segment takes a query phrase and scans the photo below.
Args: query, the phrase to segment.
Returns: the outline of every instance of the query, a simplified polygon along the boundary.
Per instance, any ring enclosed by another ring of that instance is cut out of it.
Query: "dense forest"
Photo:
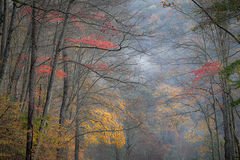
[[[0,0],[0,137],[0,160],[151,160],[240,160],[240,154],[240,0],[79,0]]]

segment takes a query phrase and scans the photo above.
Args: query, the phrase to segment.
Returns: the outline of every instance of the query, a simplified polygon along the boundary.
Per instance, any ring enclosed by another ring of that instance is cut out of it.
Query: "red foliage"
[[[50,57],[43,56],[38,58],[37,58],[36,62],[40,62],[47,61],[49,64],[51,62],[52,58]]]
[[[56,70],[56,77],[60,78],[64,78],[67,77],[65,72],[61,70]]]
[[[24,55],[24,54],[20,56],[21,57],[17,57],[21,59],[19,60],[18,60],[17,64],[18,62],[17,66],[22,67],[24,66],[24,62],[27,58],[28,60],[28,55]]]
[[[28,55],[22,54],[24,55],[19,56],[20,59],[25,60],[23,59],[28,59]]]
[[[20,15],[23,16],[28,15],[32,15],[32,9],[29,5],[28,7],[25,7],[20,10]],[[39,17],[45,12],[43,10],[39,10],[38,13],[37,18],[38,20],[42,17]]]
[[[32,8],[29,6],[25,7],[20,10],[20,15],[22,16],[29,15],[27,14],[31,15],[32,13]]]
[[[100,37],[94,38],[97,36],[93,35],[89,36],[91,37],[84,37],[81,39],[73,39],[67,38],[65,39],[72,43],[81,43],[91,45],[89,46],[105,49],[109,49],[116,48],[119,46],[116,44],[114,44],[108,41],[104,40],[102,41],[98,39],[96,39]],[[103,35],[101,38],[102,39],[104,39]]]
[[[90,13],[83,10],[82,11],[74,13],[76,15],[79,17],[81,17],[82,20],[85,20],[90,21],[96,19],[94,20],[99,20],[107,18],[106,17],[106,16],[103,12],[102,14],[98,12],[92,12]],[[72,18],[73,23],[74,21],[78,21],[80,19],[74,18]]]
[[[222,70],[219,68],[221,67],[221,63],[217,62],[209,62],[207,63],[199,69],[194,71],[192,71],[190,72],[195,74],[195,79],[193,81],[195,82],[200,79],[204,77],[205,76],[212,76]]]
[[[94,18],[98,20],[101,19],[105,19],[105,15],[106,16],[104,13],[102,14],[98,12],[93,12],[94,16],[95,14]]]
[[[52,67],[45,65],[40,65],[36,70],[37,73],[41,76],[51,74],[52,70]],[[65,77],[66,77],[66,73],[61,70],[56,70],[56,76],[57,78],[61,78],[61,79]]]
[[[97,38],[99,40],[106,40],[104,36],[99,35]]]
[[[54,60],[54,58],[47,56],[48,57],[45,56],[41,56],[43,57],[38,57],[36,61],[37,63],[42,62],[40,63],[47,62],[49,63]],[[60,57],[59,55],[58,59],[62,59],[61,55]],[[68,57],[64,58],[67,59],[67,58]],[[56,43],[55,45],[57,45]]]
[[[19,66],[17,67],[23,67],[24,65],[23,61],[19,61],[17,65]]]
[[[38,110],[41,114],[43,112],[43,108],[39,107],[38,108],[36,105],[35,110]]]
[[[27,59],[28,57],[28,55],[22,55],[23,60],[24,59]]]
[[[51,74],[52,68],[50,66],[44,65],[40,65],[36,70],[37,73],[41,76],[49,74]]]
[[[113,26],[111,22],[108,18],[108,20],[105,20],[103,24],[105,26],[99,31],[106,34],[108,30],[108,34],[112,35],[110,36],[112,37],[117,36],[120,32],[121,31],[117,31],[115,27],[114,28],[114,24]],[[110,31],[112,32],[109,32]]]
[[[38,19],[42,18],[40,16],[45,12],[43,10],[39,10],[38,12],[37,19]]]
[[[97,63],[94,65],[90,64],[86,64],[87,67],[93,69],[95,69],[99,71],[114,71],[114,68],[110,68],[107,66],[101,63]]]
[[[64,20],[64,18],[58,17],[56,18],[52,18],[54,19],[49,20],[49,22],[63,22]]]
[[[77,18],[72,18],[72,20],[71,18],[72,22],[75,22],[80,20]]]
[[[62,15],[57,12],[50,12],[52,13],[47,15],[47,20],[50,22],[63,22],[64,21],[64,17],[63,19]]]
[[[79,30],[84,30],[83,25],[82,25],[78,23],[74,23],[74,26]]]
[[[69,59],[66,57],[61,60],[66,61]]]
[[[108,20],[104,22],[104,24],[106,28],[111,30],[116,31],[115,27],[113,26],[110,20]]]

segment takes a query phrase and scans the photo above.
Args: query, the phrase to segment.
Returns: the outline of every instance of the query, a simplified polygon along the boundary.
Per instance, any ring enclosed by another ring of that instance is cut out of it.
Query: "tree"
[[[33,122],[35,102],[35,72],[36,54],[37,49],[36,42],[36,12],[34,8],[35,7],[35,3],[33,0],[32,5],[32,23],[31,42],[32,42],[31,49],[31,63],[30,67],[29,86],[29,100],[28,113],[28,117],[27,134],[27,138],[26,155],[26,160],[31,160],[32,158],[33,137]]]

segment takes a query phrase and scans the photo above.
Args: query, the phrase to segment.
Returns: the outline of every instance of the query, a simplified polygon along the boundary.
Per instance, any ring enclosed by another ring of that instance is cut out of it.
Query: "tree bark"
[[[31,35],[31,27],[28,27],[28,31],[26,36],[24,40],[22,48],[17,58],[14,68],[13,72],[10,77],[10,84],[8,85],[9,89],[8,87],[8,93],[11,93],[13,86],[14,80],[16,80],[16,82],[15,86],[17,86],[17,82],[21,74],[17,73],[18,67],[18,65],[24,52],[26,52],[29,46]]]
[[[208,117],[206,112],[205,114],[205,112],[202,108],[203,115],[204,113],[204,118],[206,122],[207,127],[210,135],[211,143],[211,147],[212,151],[211,156],[212,154],[212,160],[216,160],[215,159],[214,150],[215,152],[214,147],[214,142],[212,130],[210,126],[211,125],[209,121],[209,117]]]
[[[230,102],[229,93],[227,93],[226,81],[224,79],[223,81],[223,87],[222,87],[224,90],[222,96],[223,102],[223,106],[224,108],[222,110],[223,116],[223,120],[224,138],[225,142],[224,146],[225,154],[225,159],[230,160],[234,160],[235,156],[235,152],[234,143],[233,129],[232,114],[232,107],[230,106]]]
[[[27,78],[29,73],[30,67],[29,67],[31,62],[29,61],[31,61],[29,57],[27,64],[24,69],[23,79],[22,83],[21,94],[19,101],[22,103],[23,103],[21,107],[21,112],[24,112],[25,110],[25,106],[27,101],[28,93],[29,93],[28,91],[29,87],[28,82],[29,84],[29,78]]]
[[[220,142],[219,137],[218,126],[218,122],[216,110],[216,99],[213,87],[213,79],[211,76],[210,80],[211,90],[212,101],[213,100],[212,106],[214,113],[214,120],[216,132],[216,136],[217,146],[218,159],[221,160],[221,153]]]
[[[79,156],[80,148],[80,144],[81,142],[79,134],[80,136],[80,117],[79,113],[81,105],[80,91],[78,91],[77,96],[77,103],[76,114],[75,129],[75,145],[74,156],[75,160],[84,160],[79,158],[82,158]]]
[[[81,160],[79,158],[80,144],[80,136],[79,138],[80,133],[79,124],[80,126],[79,122],[80,124],[79,120],[79,116],[77,114],[75,125],[75,149],[74,154],[75,160]]]
[[[232,109],[232,115],[233,129],[233,133],[236,149],[236,160],[238,156],[238,159],[240,159],[240,145],[239,140],[236,133],[236,126],[235,122],[234,113]]]
[[[119,150],[115,144],[115,160],[120,160],[120,155]]]
[[[62,43],[64,35],[68,20],[69,15],[67,14],[65,14],[65,16],[62,29],[59,37],[57,45],[55,49],[54,61],[53,62],[52,66],[52,70],[48,84],[47,91],[46,99],[45,103],[41,120],[39,130],[39,136],[40,138],[41,137],[42,131],[46,123],[46,118],[48,114],[50,107],[50,106],[52,95],[53,84],[55,80],[56,68],[57,68],[59,53],[60,55],[60,46]],[[67,7],[66,12],[67,13],[69,13],[73,2],[74,2],[74,0],[70,0]],[[36,151],[34,159],[37,159],[39,148],[39,138],[37,139],[37,144]]]
[[[1,68],[0,73],[0,85],[2,84],[4,76],[6,72],[9,56],[10,42],[11,44],[13,29],[14,29],[14,25],[16,13],[16,4],[17,3],[13,2],[13,9],[10,23],[8,33],[7,41],[6,42],[6,46],[5,44],[3,55]]]
[[[0,56],[2,61],[3,55],[5,44],[6,37],[7,23],[7,19],[6,21],[7,17],[7,0],[4,0],[3,3],[3,12],[1,14],[1,18],[0,16],[1,20],[1,28],[2,26],[1,31],[1,37],[2,35],[1,40],[1,53]],[[2,1],[1,2],[2,4]],[[2,8],[2,5],[1,6]]]
[[[224,146],[225,154],[225,159],[228,160],[234,160],[235,158],[235,146],[233,125],[232,116],[232,109],[231,105],[230,105],[232,101],[231,98],[231,89],[229,84],[226,79],[228,79],[227,78],[226,74],[222,74],[219,76],[220,82],[220,86],[222,90],[222,94],[221,95],[223,107],[222,109],[223,121],[224,138],[225,142]],[[228,66],[229,55],[228,44],[226,40],[227,39],[229,39],[228,34],[220,29],[215,30],[217,31],[218,35],[219,55],[218,55],[224,68],[225,67]]]
[[[62,127],[64,127],[66,118],[67,108],[66,109],[67,105],[68,88],[68,77],[64,77],[63,95],[62,103],[60,111],[60,115],[59,124],[60,129],[59,133],[59,137],[62,137],[63,136],[61,130]],[[66,160],[67,158],[66,148],[65,150],[64,147],[59,147],[61,148],[57,149],[57,159],[61,159]],[[67,56],[67,54],[65,50],[64,49],[62,53],[63,55],[64,71],[66,74],[67,76],[68,74],[68,68],[66,60]]]
[[[29,88],[29,100],[28,115],[28,119],[27,130],[28,128],[27,137],[26,156],[26,160],[30,160],[32,159],[32,155],[33,135],[33,120],[35,95],[35,70],[34,72],[35,67],[36,57],[36,53],[37,49],[35,39],[36,41],[36,22],[35,18],[36,16],[36,12],[34,7],[35,5],[35,1],[33,0],[32,5],[32,31],[31,38],[32,44],[31,51],[31,64],[30,69]]]
[[[46,101],[44,107],[42,118],[39,130],[41,133],[41,131],[45,124],[45,119],[48,114],[50,106],[52,96],[52,92],[53,84],[55,80],[56,69],[57,67],[58,62],[58,58],[60,53],[59,49],[61,44],[62,44],[63,37],[65,32],[65,30],[67,23],[69,15],[67,14],[65,15],[65,19],[64,21],[62,30],[57,44],[56,51],[54,57],[54,59],[52,67],[52,73],[51,73],[48,85],[47,92]],[[66,13],[69,13],[71,6],[74,0],[70,0],[68,6],[66,10]]]
[[[3,3],[2,2],[4,1],[1,0],[0,3],[0,34],[1,36],[1,32],[3,20]]]

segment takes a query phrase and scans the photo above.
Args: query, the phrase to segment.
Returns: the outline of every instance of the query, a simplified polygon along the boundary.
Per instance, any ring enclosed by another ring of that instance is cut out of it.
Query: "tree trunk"
[[[10,77],[10,84],[8,85],[9,89],[8,87],[8,93],[11,93],[14,81],[16,80],[15,87],[17,86],[17,82],[21,74],[17,73],[18,68],[19,70],[18,65],[21,59],[21,57],[23,54],[24,53],[28,50],[30,40],[31,32],[31,27],[28,27],[28,31],[26,36],[24,40],[22,48],[18,56],[15,64],[14,69]]]
[[[232,115],[233,129],[233,133],[236,149],[236,160],[238,156],[238,159],[240,159],[240,145],[239,140],[236,133],[236,128],[234,114],[232,111]]]
[[[35,70],[36,55],[36,51],[37,49],[35,40],[36,26],[36,22],[35,18],[36,16],[36,12],[34,8],[35,4],[35,1],[33,0],[32,5],[32,31],[31,38],[32,44],[31,62],[30,70],[29,87],[29,98],[28,117],[28,121],[27,128],[28,130],[27,135],[27,139],[26,156],[26,160],[30,160],[32,159],[32,155],[33,135],[33,117],[34,109],[35,91],[35,73],[34,68]]]
[[[234,147],[232,145],[232,141],[233,141],[232,137],[232,133],[231,128],[232,128],[231,123],[230,114],[229,116],[230,112],[229,109],[225,109],[223,113],[223,121],[224,135],[225,145],[224,143],[225,155],[225,159],[228,160],[234,160],[235,150],[234,152]]]
[[[66,118],[67,108],[66,109],[67,105],[68,88],[68,77],[64,77],[63,95],[62,103],[60,111],[60,116],[59,123],[60,129],[59,133],[59,137],[60,137],[64,136],[62,134],[61,128],[64,127]],[[59,147],[61,148],[57,149],[57,159],[61,159],[66,160],[67,158],[66,148],[65,150],[64,147]],[[68,70],[66,61],[67,55],[65,50],[64,49],[62,53],[63,55],[64,68],[64,72],[65,72],[67,76],[68,74]]]
[[[74,154],[75,160],[80,160],[79,152],[80,150],[80,127],[79,129],[80,123],[80,119],[79,115],[80,107],[81,103],[80,105],[81,98],[80,100],[80,90],[77,95],[77,105],[76,114],[75,129],[75,147]]]
[[[3,12],[1,14],[1,18],[0,16],[1,20],[1,28],[2,26],[1,31],[1,37],[2,35],[1,40],[1,52],[0,56],[2,61],[3,55],[5,44],[6,37],[7,23],[7,0],[4,0],[3,5]],[[0,7],[2,7],[2,3],[1,5]],[[1,0],[1,4],[2,2],[2,0]],[[2,11],[2,8],[1,9]]]
[[[0,3],[0,34],[1,36],[1,32],[4,15],[3,17],[3,3],[2,2],[4,1],[1,0]],[[0,51],[0,53],[1,53],[1,52]]]
[[[119,150],[115,144],[115,160],[120,160],[120,155]]]
[[[226,82],[223,77],[222,83],[223,85],[223,90],[224,88],[222,96],[223,102],[223,107],[222,111],[223,115],[223,120],[224,138],[225,142],[224,146],[225,154],[225,159],[228,160],[234,160],[235,156],[234,140],[233,131],[232,113],[232,108],[230,105],[230,99],[228,90],[226,86]]]
[[[216,110],[216,99],[213,87],[213,79],[211,76],[210,80],[211,88],[211,93],[213,101],[212,107],[214,112],[214,120],[216,132],[216,136],[217,146],[218,159],[221,160],[221,150],[219,137],[218,128],[218,122]]]
[[[77,114],[75,125],[76,123],[75,130],[75,149],[74,153],[75,157],[75,160],[81,160],[79,158],[80,144],[80,136],[79,138],[80,133],[79,124],[80,126],[79,122],[80,124],[79,120],[79,116]]]
[[[220,78],[221,80],[220,85],[221,83],[222,92],[223,110],[222,108],[223,120],[224,140],[225,140],[224,148],[225,152],[225,159],[228,160],[234,160],[235,158],[235,146],[233,125],[232,117],[232,113],[231,100],[230,94],[231,94],[229,87],[229,85],[226,80],[226,76],[224,75],[223,74]]]
[[[43,111],[42,118],[40,124],[39,131],[39,135],[40,137],[42,133],[42,129],[44,128],[46,122],[46,118],[48,114],[50,107],[51,100],[52,96],[53,82],[54,84],[55,78],[56,70],[58,62],[60,52],[59,50],[62,43],[62,42],[64,35],[67,24],[68,19],[69,15],[67,14],[65,14],[65,16],[62,29],[60,34],[59,38],[55,51],[54,60],[52,66],[52,70],[48,84],[47,91],[46,100]],[[66,12],[67,13],[69,13],[71,8],[71,6],[74,1],[75,0],[70,0],[67,7]],[[37,144],[36,151],[34,159],[36,159],[38,155],[38,151],[40,146],[39,145],[39,137],[37,140]]]
[[[227,81],[227,77],[226,74],[222,74],[219,76],[220,80],[220,84],[222,91],[222,95],[221,95],[223,107],[222,109],[223,119],[224,141],[225,140],[224,148],[225,152],[225,159],[228,160],[234,160],[235,158],[235,146],[233,126],[232,115],[231,99],[231,90],[230,86]],[[222,65],[223,63],[223,67],[224,67],[228,66],[229,48],[227,41],[229,38],[227,34],[228,33],[226,33],[219,29],[220,30],[217,30],[218,35],[219,55]]]
[[[216,136],[217,146],[218,159],[221,160],[221,149],[219,137],[218,128],[218,122],[217,117],[215,104],[213,104],[214,114],[214,120],[216,132]]]
[[[69,15],[67,14],[65,15],[65,19],[64,21],[62,30],[57,44],[56,51],[54,57],[54,59],[52,67],[52,73],[51,73],[48,85],[47,92],[46,101],[44,107],[42,118],[39,130],[41,132],[42,129],[45,125],[45,119],[48,114],[50,106],[50,104],[52,96],[52,92],[53,84],[55,80],[56,69],[57,67],[58,62],[58,58],[60,53],[59,48],[60,50],[60,46],[62,43],[63,38]],[[67,8],[66,13],[69,13],[71,6],[74,0],[70,0]]]
[[[125,158],[126,160],[130,160],[131,152],[133,148],[133,146],[130,142],[130,131],[128,130],[126,130],[126,153]]]
[[[25,110],[25,105],[27,100],[28,92],[29,94],[28,90],[29,84],[28,86],[29,81],[28,74],[30,69],[29,65],[31,62],[30,63],[30,59],[29,57],[27,64],[24,69],[24,74],[22,84],[21,93],[19,101],[20,102],[22,103],[21,110],[21,112],[24,112]]]
[[[10,23],[8,33],[8,35],[5,47],[4,48],[3,57],[1,66],[0,75],[0,85],[2,84],[4,76],[6,72],[9,56],[10,42],[11,44],[12,35],[14,27],[15,18],[16,14],[16,4],[17,3],[13,2],[13,9]]]
[[[211,156],[212,154],[212,160],[215,160],[214,149],[214,142],[212,130],[210,126],[211,125],[209,121],[209,116],[208,118],[206,114],[204,111],[204,115],[208,130],[210,135],[211,143],[211,147],[212,151]]]

